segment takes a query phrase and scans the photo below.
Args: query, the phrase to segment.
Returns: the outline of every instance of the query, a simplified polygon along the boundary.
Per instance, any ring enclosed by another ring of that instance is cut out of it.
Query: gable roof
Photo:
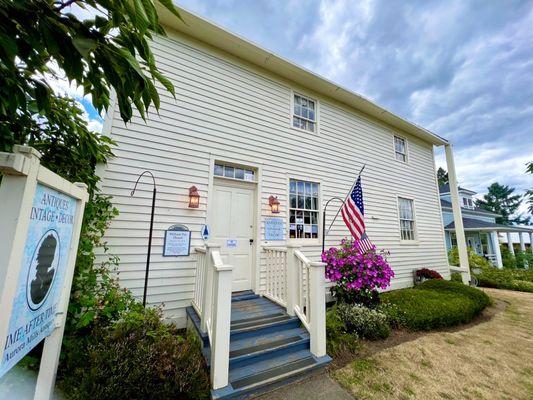
[[[447,140],[430,131],[391,112],[360,95],[285,59],[255,44],[250,41],[230,32],[212,22],[177,6],[183,21],[178,20],[172,13],[156,2],[160,22],[164,25],[214,47],[222,50],[245,61],[252,63],[279,76],[292,81],[304,87],[345,104],[385,123],[434,145],[438,146],[448,144]]]
[[[441,194],[445,194],[450,193],[450,187],[448,182],[447,184],[439,185],[439,193]],[[464,188],[463,189],[460,185],[458,188],[459,191],[466,192],[473,195],[477,193],[477,192]]]
[[[462,207],[461,210],[462,214],[483,215],[484,215],[492,217],[499,217],[502,215],[495,213],[491,212],[476,206],[475,205],[474,209],[470,209]],[[452,209],[452,203],[444,199],[440,199],[441,207],[444,208]]]
[[[533,232],[533,228],[527,228],[516,226],[505,225],[492,223],[480,220],[468,218],[463,217],[463,227],[466,231],[470,230],[470,231],[474,230],[489,231],[493,230],[511,232]],[[454,221],[445,226],[444,230],[455,230],[455,226]]]

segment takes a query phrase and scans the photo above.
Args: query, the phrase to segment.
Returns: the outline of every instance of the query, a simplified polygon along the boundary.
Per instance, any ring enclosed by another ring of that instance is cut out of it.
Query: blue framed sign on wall
[[[163,256],[167,257],[188,256],[190,255],[190,250],[191,232],[185,225],[171,225],[165,232],[164,243]]]

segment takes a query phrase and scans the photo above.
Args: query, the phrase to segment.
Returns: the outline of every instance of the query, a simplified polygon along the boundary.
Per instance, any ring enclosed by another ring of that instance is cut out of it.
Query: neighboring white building
[[[504,244],[509,245],[509,237],[514,249],[521,249],[523,243],[525,249],[531,249],[531,241],[533,237],[533,229],[531,226],[523,225],[517,225],[517,227],[525,230],[529,230],[529,233],[510,232],[509,235],[505,234],[499,234],[499,241]]]
[[[503,268],[502,258],[500,248],[500,242],[507,244],[509,237],[516,246],[508,246],[509,250],[514,253],[514,247],[518,250],[525,251],[531,241],[531,237],[533,237],[533,228],[529,226],[504,225],[496,223],[496,219],[499,215],[475,206],[475,201],[473,196],[477,193],[471,190],[459,187],[458,190],[462,212],[462,223],[466,238],[466,243],[469,248],[478,254],[488,258],[493,264],[499,268]],[[439,187],[441,199],[442,216],[445,230],[446,244],[448,250],[457,245],[457,238],[451,201],[450,186],[446,184]]]
[[[434,146],[449,145],[446,140],[389,112],[368,100],[280,57],[183,10],[185,24],[161,13],[169,37],[156,37],[152,48],[161,72],[172,81],[176,89],[176,100],[161,87],[161,107],[158,113],[152,108],[145,123],[137,114],[127,126],[121,120],[116,104],[112,105],[105,122],[103,133],[111,136],[118,146],[101,175],[103,193],[113,196],[113,204],[121,211],[105,234],[110,253],[120,257],[120,282],[141,296],[144,282],[152,187],[151,179],[142,180],[134,197],[129,195],[141,171],[150,170],[155,176],[158,191],[155,216],[148,298],[148,304],[164,304],[165,313],[183,327],[186,309],[192,302],[197,264],[194,248],[203,245],[200,230],[205,223],[210,227],[211,240],[220,244],[224,262],[234,265],[233,290],[265,291],[265,245],[298,244],[311,260],[319,261],[323,226],[322,211],[325,202],[333,196],[345,196],[362,166],[366,165],[363,175],[367,233],[377,246],[390,252],[389,260],[396,274],[391,288],[411,286],[413,269],[428,267],[448,277],[449,272],[434,161]],[[191,254],[187,257],[166,257],[162,255],[165,230],[176,224],[186,225],[192,233]],[[271,217],[283,218],[285,240],[271,242],[265,240],[264,220]],[[349,233],[339,216],[327,238],[326,247],[335,246]],[[189,208],[189,188],[195,185],[200,195],[200,208]],[[332,202],[325,222],[328,227],[340,202]],[[273,214],[269,202],[270,195],[279,201],[280,214]]]

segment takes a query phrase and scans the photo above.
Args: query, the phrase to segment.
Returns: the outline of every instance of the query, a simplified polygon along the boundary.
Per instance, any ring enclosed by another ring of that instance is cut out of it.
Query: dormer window
[[[472,199],[468,197],[464,197],[462,198],[463,202],[463,207],[466,208],[471,208],[473,209],[474,207]]]

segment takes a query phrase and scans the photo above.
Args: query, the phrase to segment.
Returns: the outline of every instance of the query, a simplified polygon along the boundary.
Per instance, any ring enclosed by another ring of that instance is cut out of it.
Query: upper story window
[[[319,210],[318,198],[319,188],[318,183],[309,182],[291,179],[289,185],[289,199],[290,203],[289,208],[289,238],[318,238],[318,232]]]
[[[394,141],[395,155],[396,159],[400,161],[405,162],[407,161],[406,142],[407,141],[403,138],[396,136],[394,136]]]
[[[401,240],[408,240],[412,241],[415,240],[415,225],[414,204],[413,200],[399,197],[398,200],[399,216],[400,226]]]
[[[474,205],[472,199],[468,197],[463,197],[463,207],[468,208],[474,208]]]
[[[293,105],[293,122],[292,120],[293,127],[311,132],[316,132],[316,101],[300,95],[298,94],[294,94]]]
[[[223,164],[219,163],[215,163],[214,170],[214,175],[216,176],[234,179],[238,180],[251,181],[255,181],[255,171],[238,167]]]

